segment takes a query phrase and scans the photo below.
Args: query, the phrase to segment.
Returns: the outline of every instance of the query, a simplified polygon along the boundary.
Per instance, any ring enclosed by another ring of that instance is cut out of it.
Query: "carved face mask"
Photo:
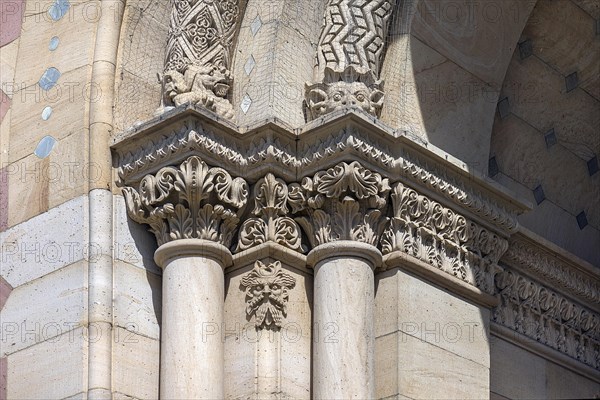
[[[383,92],[378,89],[378,85],[373,85],[369,87],[362,82],[346,82],[342,81],[326,84],[319,84],[308,87],[307,104],[313,119],[334,111],[347,108],[359,108],[376,117],[383,103]]]
[[[281,327],[281,322],[286,313],[286,303],[288,299],[288,291],[295,286],[295,279],[288,274],[283,272],[280,262],[276,262],[267,266],[258,260],[253,270],[242,279],[241,284],[246,287],[247,303],[247,315],[255,314],[256,319],[255,323],[257,327]]]

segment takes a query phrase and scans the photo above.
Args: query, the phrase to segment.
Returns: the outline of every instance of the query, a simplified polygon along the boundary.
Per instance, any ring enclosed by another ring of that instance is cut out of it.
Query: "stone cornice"
[[[252,127],[239,127],[208,112],[191,106],[182,106],[116,136],[112,148],[120,183],[129,186],[138,184],[145,175],[155,173],[161,168],[182,162],[191,155],[197,155],[211,165],[217,165],[251,182],[255,182],[270,172],[287,181],[296,181],[343,161],[358,160],[363,166],[388,178],[390,182],[403,181],[422,193],[476,220],[483,225],[506,236],[517,229],[516,216],[529,207],[488,179],[468,171],[465,165],[431,145],[416,143],[407,133],[394,130],[366,114],[354,111],[336,112],[312,122],[300,129],[294,129],[273,119]]]
[[[572,299],[588,305],[596,311],[600,313],[600,270],[575,256],[570,254],[531,232],[521,228],[519,233],[510,238],[508,249],[502,259],[503,263],[513,269],[553,288]]]
[[[576,302],[547,286],[536,281],[517,271],[506,268],[497,273],[495,279],[495,284],[500,303],[492,312],[492,320],[496,323],[538,342],[596,369],[600,369],[600,314],[590,309],[588,305]]]
[[[393,204],[393,216],[381,240],[383,253],[387,254],[398,252],[412,256],[489,294],[494,294],[494,276],[498,268],[496,264],[508,247],[506,239],[486,229],[475,222],[406,186],[399,182],[394,186],[391,197]]]

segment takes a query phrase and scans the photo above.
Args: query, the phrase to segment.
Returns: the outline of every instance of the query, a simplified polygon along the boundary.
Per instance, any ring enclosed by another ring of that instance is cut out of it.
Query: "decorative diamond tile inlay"
[[[587,162],[588,171],[590,176],[592,176],[599,171],[600,171],[600,167],[598,162],[598,158],[597,155],[596,155]]]
[[[491,158],[490,158],[489,162],[488,171],[490,177],[492,177],[498,174],[499,170],[499,167],[497,163],[496,157],[495,156]]]
[[[578,77],[577,72],[573,72],[573,73],[565,77],[566,91],[569,92],[577,88],[579,83],[578,81]]]
[[[584,210],[580,213],[576,216],[576,217],[578,225],[581,230],[585,228],[588,224],[587,218]]]
[[[533,54],[533,50],[532,41],[528,39],[520,43],[519,44],[519,49],[520,57],[522,60],[532,55]]]
[[[252,21],[250,26],[253,37],[259,31],[262,26],[262,22],[260,17],[258,14],[253,21]]]
[[[510,113],[509,108],[509,101],[507,97],[505,97],[498,102],[498,110],[499,114],[502,119],[506,118],[509,114]]]
[[[246,93],[240,105],[240,107],[244,113],[245,114],[246,114],[250,107],[252,103],[252,100],[248,94]]]
[[[545,194],[541,185],[538,185],[533,191],[534,196],[535,200],[538,205],[544,201],[545,199]]]
[[[546,144],[546,147],[549,148],[553,146],[557,143],[557,138],[554,129],[550,129],[544,136]]]
[[[249,59],[247,61],[244,66],[244,69],[247,75],[249,76],[253,69],[256,64],[254,57],[251,55]]]

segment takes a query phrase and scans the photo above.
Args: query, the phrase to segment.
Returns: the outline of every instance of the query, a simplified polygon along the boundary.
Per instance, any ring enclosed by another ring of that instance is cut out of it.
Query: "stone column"
[[[387,181],[378,174],[364,168],[357,161],[350,164],[342,163],[326,171],[319,172],[312,178],[305,178],[301,185],[291,185],[290,197],[293,208],[306,215],[296,219],[304,229],[313,247],[308,256],[308,264],[315,268],[314,287],[313,399],[369,399],[375,397],[374,376],[374,338],[373,319],[374,297],[374,278],[373,271],[381,262],[382,254],[375,246],[386,219],[382,214],[390,188]]]
[[[229,248],[241,211],[247,202],[248,190],[246,182],[240,178],[233,178],[222,168],[209,168],[199,157],[191,156],[178,167],[165,167],[153,175],[145,175],[137,190],[127,187],[124,192],[130,217],[138,222],[147,224],[156,236],[159,247],[155,254],[155,260],[163,269],[163,301],[161,337],[160,398],[165,399],[210,399],[223,398],[224,392],[223,372],[224,354],[220,331],[223,323],[224,284],[223,269],[231,264],[232,257]]]
[[[313,319],[315,337],[313,351],[313,395],[315,399],[371,399],[375,397],[374,376],[374,333],[373,320],[374,298],[374,278],[373,271],[381,262],[381,253],[373,245],[350,241],[339,241],[318,246],[308,255],[308,263],[315,268]]]

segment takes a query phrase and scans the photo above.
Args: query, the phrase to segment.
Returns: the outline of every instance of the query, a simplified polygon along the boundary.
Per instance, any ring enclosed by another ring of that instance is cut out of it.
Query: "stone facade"
[[[276,1],[256,0],[178,0],[40,1],[2,1],[0,137],[0,399],[185,399],[257,399],[592,398],[600,395],[600,230],[597,214],[600,192],[597,129],[599,51],[600,11],[593,3],[578,0],[481,2],[361,0]]]

